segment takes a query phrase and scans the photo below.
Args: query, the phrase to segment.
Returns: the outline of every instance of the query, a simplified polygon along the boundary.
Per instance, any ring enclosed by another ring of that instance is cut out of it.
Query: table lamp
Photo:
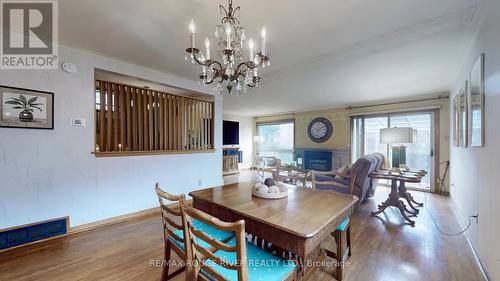
[[[417,130],[407,127],[401,127],[399,128],[385,128],[380,130],[380,143],[385,144],[392,144],[392,167],[397,168],[406,168],[406,148],[405,144],[416,143],[417,139]]]

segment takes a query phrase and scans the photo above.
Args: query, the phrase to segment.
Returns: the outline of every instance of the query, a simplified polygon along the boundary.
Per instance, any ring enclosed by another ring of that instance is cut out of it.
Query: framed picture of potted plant
[[[54,129],[54,93],[27,89],[4,86],[0,86],[0,127],[20,128],[41,129]]]

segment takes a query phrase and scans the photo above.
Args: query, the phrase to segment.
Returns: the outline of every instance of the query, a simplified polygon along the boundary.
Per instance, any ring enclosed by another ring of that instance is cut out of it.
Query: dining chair
[[[192,260],[190,272],[192,279],[187,280],[232,281],[256,281],[260,280],[273,281],[295,281],[297,277],[297,266],[295,261],[286,260],[262,249],[254,245],[246,240],[245,231],[245,223],[243,219],[232,223],[224,222],[201,211],[185,205],[182,210],[186,224],[186,232],[189,237],[186,244],[189,244],[187,252],[188,259]],[[234,232],[235,236],[226,243],[221,242],[215,239],[209,234],[198,228],[193,222],[197,220],[201,221],[204,223],[220,230]],[[203,246],[200,242],[207,243],[214,247],[217,251],[213,251]]]
[[[324,190],[329,190],[352,195],[356,178],[356,175],[345,174],[341,174],[335,171],[312,171],[312,183],[313,189]],[[328,256],[337,260],[336,276],[338,281],[343,280],[343,270],[346,260],[352,255],[351,244],[350,216],[340,223],[336,230],[332,234],[336,243],[336,252],[326,249],[325,250]],[[344,238],[345,237],[347,246],[345,254],[343,251],[343,244]]]
[[[173,250],[179,258],[183,260],[186,265],[189,260],[187,258],[185,243],[185,225],[186,223],[182,215],[181,208],[185,203],[185,195],[172,195],[161,189],[158,183],[156,183],[155,188],[160,204],[164,230],[163,235],[165,247],[164,254],[165,263],[163,269],[161,279],[163,281],[171,279],[185,270],[187,266],[184,266],[169,274],[171,253]],[[221,231],[204,224],[201,221],[193,220],[193,224],[207,233],[210,233],[214,239],[221,241],[229,241],[233,236],[232,232]],[[203,246],[210,247],[210,245],[205,243]]]

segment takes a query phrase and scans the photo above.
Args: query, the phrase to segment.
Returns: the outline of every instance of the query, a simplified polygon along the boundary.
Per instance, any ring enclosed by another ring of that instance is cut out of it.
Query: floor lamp
[[[417,139],[417,130],[407,127],[403,127],[399,128],[385,128],[380,130],[380,144],[392,144],[392,168],[407,168],[406,163],[406,148],[405,144],[416,143]]]
[[[260,156],[260,146],[263,140],[263,138],[262,137],[257,135],[258,136],[254,136],[253,139],[255,150],[256,151],[255,154],[254,165],[254,169],[258,169],[259,168]]]

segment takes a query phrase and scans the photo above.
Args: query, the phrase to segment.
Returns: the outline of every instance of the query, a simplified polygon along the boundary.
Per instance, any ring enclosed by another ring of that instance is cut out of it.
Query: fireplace
[[[309,150],[305,150],[304,153],[304,163],[305,169],[315,170],[322,171],[328,171],[332,170],[332,153],[331,151]]]
[[[322,171],[329,171],[337,169],[349,163],[350,159],[350,149],[322,149],[300,148],[295,148],[294,151],[297,157],[303,158],[303,169]]]

